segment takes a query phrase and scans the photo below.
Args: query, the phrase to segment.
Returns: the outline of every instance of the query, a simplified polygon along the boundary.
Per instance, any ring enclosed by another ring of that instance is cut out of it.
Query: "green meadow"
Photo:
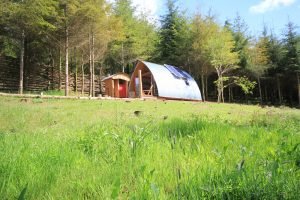
[[[300,195],[300,111],[296,109],[252,106],[232,104],[200,103],[199,102],[140,100],[127,101],[113,100],[58,100],[37,98],[29,99],[10,97],[0,97],[0,199],[199,199],[298,199]]]

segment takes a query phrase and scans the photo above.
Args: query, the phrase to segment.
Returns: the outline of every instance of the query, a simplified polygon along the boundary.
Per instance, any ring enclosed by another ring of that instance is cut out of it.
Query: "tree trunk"
[[[263,103],[262,94],[261,86],[260,77],[257,78],[258,82],[259,91],[260,99],[260,105],[264,104]]]
[[[230,104],[231,102],[231,92],[232,94],[231,90],[232,90],[230,86],[228,88],[228,100]]]
[[[77,70],[77,63],[76,50],[76,46],[74,49],[74,58],[75,72],[75,92],[77,96],[78,85],[77,82],[78,77]]]
[[[24,76],[24,62],[25,46],[25,32],[23,29],[21,39],[21,44],[20,61],[20,70],[19,87],[19,94],[23,94],[23,90]]]
[[[204,80],[204,76],[205,75],[201,74],[201,78],[202,92],[202,97],[203,101],[206,101],[205,94],[205,87]]]
[[[217,89],[218,93],[218,103],[222,102],[221,101],[221,90],[219,86],[218,87],[218,91]]]
[[[218,83],[217,86],[217,91],[218,95],[217,93],[218,98],[217,102],[220,103],[221,99],[221,92],[220,87],[220,83]]]
[[[95,97],[95,61],[94,46],[95,40],[93,31],[92,33],[92,96]]]
[[[206,74],[205,79],[205,98],[207,101],[208,97],[208,78]]]
[[[124,46],[122,41],[122,53],[121,51],[122,55],[122,70],[123,74],[125,72],[125,68],[124,64],[125,66],[124,61]]]
[[[61,81],[62,67],[62,61],[61,52],[61,48],[59,48],[59,89],[61,92],[62,85]]]
[[[69,83],[68,77],[69,73],[69,64],[68,60],[69,54],[68,56],[69,46],[69,32],[68,28],[67,19],[65,19],[65,96],[68,96],[69,94],[69,89],[68,91]],[[67,15],[67,5],[65,8],[65,18]]]
[[[82,57],[82,62],[81,66],[82,76],[82,83],[81,94],[84,95],[85,84],[84,80],[85,81],[84,67],[84,63],[83,54]]]
[[[92,94],[92,54],[91,45],[92,47],[91,42],[91,33],[89,33],[89,65],[90,69],[89,67],[90,74],[89,89],[89,95],[91,98]]]
[[[298,90],[298,104],[300,107],[300,72],[297,72],[297,76]]]
[[[267,88],[265,84],[264,89],[265,93],[264,91],[265,95],[264,93],[265,98],[265,102],[268,103],[268,97]]]
[[[280,106],[282,103],[282,96],[281,92],[280,79],[278,75],[276,76],[277,84],[278,93],[279,101]]]
[[[224,104],[224,91],[223,78],[221,74],[221,84],[220,82],[221,88],[221,95],[222,101]]]
[[[217,85],[218,99],[218,103],[220,103],[222,98],[222,94],[221,83],[222,79],[221,81],[222,77],[222,75],[217,71],[218,76]]]
[[[100,66],[99,75],[99,81],[100,93],[102,96],[102,80],[101,82],[102,74],[102,66]]]
[[[52,56],[52,61],[51,76],[51,90],[54,90],[54,74],[55,60],[53,54]]]

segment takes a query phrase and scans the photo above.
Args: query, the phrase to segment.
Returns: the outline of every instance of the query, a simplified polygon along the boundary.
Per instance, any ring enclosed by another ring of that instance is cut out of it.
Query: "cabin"
[[[161,65],[143,61],[138,61],[134,71],[131,77],[129,88],[129,98],[149,98],[153,97],[158,98],[180,100],[186,100],[201,101],[202,99],[200,91],[198,86],[195,80],[188,73],[181,69],[177,67],[169,65]]]
[[[118,98],[127,98],[128,96],[128,85],[130,80],[130,76],[128,74],[124,73],[118,73],[107,77],[101,80],[105,83],[105,96],[113,97]]]

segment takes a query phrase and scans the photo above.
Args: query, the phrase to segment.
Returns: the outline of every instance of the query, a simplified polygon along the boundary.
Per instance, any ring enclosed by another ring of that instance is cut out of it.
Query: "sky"
[[[256,36],[262,32],[263,26],[264,24],[278,36],[282,36],[285,26],[289,20],[299,26],[300,26],[300,0],[178,0],[177,5],[180,9],[186,12],[186,14],[191,16],[196,13],[207,14],[210,9],[213,15],[217,16],[217,20],[222,26],[227,19],[232,20],[239,14],[248,26],[249,34]],[[150,19],[159,19],[166,11],[166,0],[132,0],[138,11],[147,10],[151,15]]]

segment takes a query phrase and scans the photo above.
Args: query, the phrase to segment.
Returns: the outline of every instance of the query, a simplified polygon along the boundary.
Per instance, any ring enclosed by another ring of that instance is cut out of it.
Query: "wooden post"
[[[116,79],[114,81],[115,90],[114,91],[115,94],[114,97],[119,98],[120,97],[119,92],[119,81],[120,80]]]
[[[111,80],[112,84],[111,87],[112,85],[111,91],[111,95],[109,96],[114,97],[114,88],[115,88],[114,84],[114,80],[112,78]]]
[[[126,97],[129,97],[128,84],[130,82],[126,81],[125,83]]]
[[[142,81],[142,72],[140,69],[138,72],[139,84],[139,88],[140,98],[144,97],[143,96],[143,92]]]

